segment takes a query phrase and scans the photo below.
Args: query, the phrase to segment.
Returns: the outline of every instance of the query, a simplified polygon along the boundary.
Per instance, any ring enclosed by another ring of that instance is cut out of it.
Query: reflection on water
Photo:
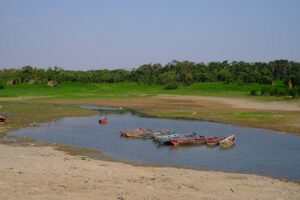
[[[124,110],[108,109],[103,110],[98,107],[83,107],[89,109],[93,109],[101,111],[100,116],[84,117],[76,117],[66,118],[45,124],[40,127],[28,128],[10,133],[19,136],[25,136],[38,140],[75,146],[85,148],[94,148],[116,158],[126,160],[136,161],[148,164],[153,164],[172,165],[184,167],[213,170],[261,174],[281,178],[285,178],[300,181],[300,137],[267,130],[251,128],[245,128],[226,124],[201,121],[178,120],[140,117]],[[173,148],[169,146],[156,145],[150,140],[129,139],[120,136],[120,130],[135,129],[140,127],[158,130],[161,129],[167,129],[179,132],[196,132],[201,135],[210,136],[227,136],[234,133],[237,137],[237,143],[235,147],[230,149],[222,149],[218,147],[209,148],[204,145],[200,146],[192,146]],[[109,120],[109,124],[105,125],[100,125],[98,121],[104,111]]]

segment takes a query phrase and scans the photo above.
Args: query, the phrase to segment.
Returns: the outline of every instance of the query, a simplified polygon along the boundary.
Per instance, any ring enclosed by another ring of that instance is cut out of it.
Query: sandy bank
[[[300,185],[296,183],[287,182],[271,178],[253,175],[233,174],[218,172],[210,172],[171,168],[142,167],[138,167],[120,163],[96,160],[92,160],[78,156],[71,156],[50,147],[24,147],[18,146],[0,145],[0,199],[74,199],[175,199],[282,199],[300,199]]]
[[[241,108],[259,110],[269,110],[288,111],[300,111],[300,102],[282,102],[284,101],[279,102],[271,101],[272,102],[267,102],[255,101],[250,99],[242,98],[217,97],[197,96],[191,96],[169,95],[161,95],[156,98],[167,99],[175,99],[179,101],[192,101],[196,104],[202,103],[209,102],[216,104],[221,104],[229,106],[235,108]]]

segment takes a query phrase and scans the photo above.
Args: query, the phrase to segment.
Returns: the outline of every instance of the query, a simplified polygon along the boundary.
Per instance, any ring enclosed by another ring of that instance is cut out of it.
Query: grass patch
[[[49,87],[44,84],[35,84],[31,85],[27,84],[21,84],[8,86],[4,89],[0,91],[0,97],[41,97],[63,99],[74,99],[97,98],[127,98],[151,96],[160,94],[187,95],[210,96],[239,97],[247,97],[256,99],[271,100],[277,99],[281,100],[285,100],[284,98],[272,97],[250,96],[250,91],[253,90],[260,91],[264,85],[258,84],[251,84],[243,85],[219,83],[196,83],[189,86],[181,86],[175,90],[165,90],[163,85],[152,85],[140,84],[132,82],[112,83],[103,83],[99,84],[89,83],[78,83],[64,82],[57,87],[53,88]]]
[[[271,122],[282,121],[287,119],[287,116],[278,113],[266,112],[222,112],[214,111],[216,112],[208,111],[191,112],[183,111],[149,111],[147,114],[154,116],[173,118],[199,119],[206,120],[221,121],[225,122],[244,121],[250,121]]]
[[[285,116],[280,114],[275,114],[268,112],[234,112],[232,113],[227,113],[227,116],[229,116],[234,119],[239,120],[244,120],[261,121],[271,121],[276,122],[274,121],[284,120],[285,118]]]

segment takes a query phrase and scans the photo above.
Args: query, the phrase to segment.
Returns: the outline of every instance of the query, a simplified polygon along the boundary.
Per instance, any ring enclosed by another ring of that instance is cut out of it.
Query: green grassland
[[[68,99],[100,98],[127,98],[151,96],[162,94],[185,95],[213,96],[234,97],[249,97],[264,100],[281,100],[285,98],[281,97],[264,97],[258,96],[262,87],[270,87],[269,85],[253,84],[242,85],[211,82],[207,83],[196,83],[189,86],[180,86],[179,89],[173,90],[167,90],[161,85],[152,85],[140,84],[132,82],[110,83],[102,83],[98,84],[92,83],[79,83],[63,82],[57,87],[51,88],[44,84],[20,84],[7,86],[3,89],[0,90],[0,98],[11,97],[41,97],[45,98]],[[256,90],[258,95],[254,97],[249,95],[251,90]],[[279,82],[278,87],[283,87]]]

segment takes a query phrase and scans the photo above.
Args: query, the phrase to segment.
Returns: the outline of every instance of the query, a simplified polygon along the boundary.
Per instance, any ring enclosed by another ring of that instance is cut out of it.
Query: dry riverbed
[[[78,154],[74,156],[62,151],[59,151],[48,145],[38,145],[30,142],[25,145],[9,141],[0,143],[0,199],[111,199],[300,199],[300,184],[267,177],[253,175],[217,172],[212,172],[184,169],[161,167],[151,167],[135,166],[122,163],[100,160],[94,160]],[[9,103],[5,103],[4,107],[9,113],[9,120],[7,124],[1,127],[0,133],[6,131],[13,130],[30,125],[34,122],[38,123],[56,119],[66,116],[82,116],[95,114],[94,112],[70,107],[65,107],[52,104],[82,104],[116,106],[120,106],[132,108],[142,113],[166,116],[166,112],[171,117],[183,117],[200,119],[212,116],[211,120],[217,120],[216,116],[209,115],[209,112],[221,113],[224,117],[219,120],[245,125],[254,125],[259,128],[259,117],[242,120],[240,123],[231,116],[226,119],[226,114],[232,112],[254,114],[262,113],[263,117],[276,115],[291,116],[290,120],[281,123],[285,130],[296,130],[300,133],[296,124],[293,129],[289,129],[285,126],[298,122],[300,112],[298,103],[288,105],[279,103],[266,104],[259,102],[249,102],[240,99],[228,102],[227,98],[199,97],[159,96],[146,98],[126,99],[121,100],[117,99],[110,100],[104,99],[66,100],[21,100],[32,104]],[[268,120],[261,119],[261,124],[276,130],[276,126],[270,126]],[[41,102],[45,104],[33,104],[31,102]]]

